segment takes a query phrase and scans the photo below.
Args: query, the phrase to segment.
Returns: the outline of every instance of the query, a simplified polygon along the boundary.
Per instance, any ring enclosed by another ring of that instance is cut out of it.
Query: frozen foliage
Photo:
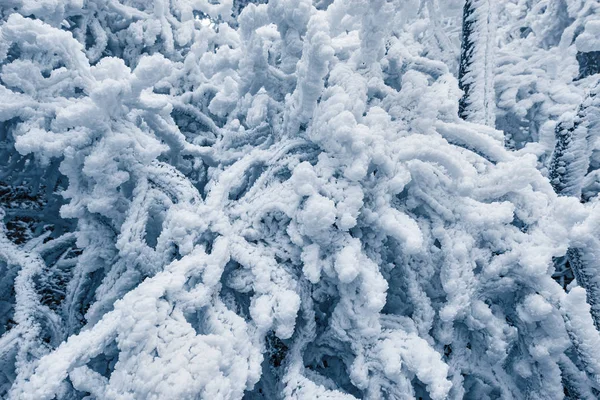
[[[464,93],[459,103],[459,115],[465,120],[494,126],[495,120],[494,76],[495,35],[497,28],[497,5],[495,0],[466,0],[463,13],[461,60],[459,74],[459,85]]]
[[[599,5],[596,0],[268,0],[5,0],[0,3],[0,377],[0,397],[11,399],[472,399],[592,399],[600,397],[600,203]]]

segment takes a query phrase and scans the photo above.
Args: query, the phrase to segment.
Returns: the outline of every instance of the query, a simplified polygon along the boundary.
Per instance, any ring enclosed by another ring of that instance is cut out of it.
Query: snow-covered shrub
[[[199,0],[9,0],[0,4],[0,138],[2,142],[0,260],[0,396],[16,399],[335,399],[473,398],[594,399],[600,389],[598,258],[600,254],[600,210],[594,196],[578,199],[594,160],[598,107],[594,89],[582,100],[593,73],[560,87],[564,100],[557,109],[528,115],[537,93],[548,108],[551,95],[534,84],[556,83],[564,78],[530,71],[533,62],[525,55],[506,62],[507,53],[535,48],[534,61],[558,53],[555,36],[544,22],[548,12],[563,16],[581,53],[594,47],[594,2],[468,1],[461,14],[462,1],[320,0],[219,1]],[[522,122],[551,117],[559,135],[548,149],[531,131],[520,147],[495,114]],[[540,9],[524,18],[540,36],[493,34],[495,24],[509,30],[524,19],[520,13]],[[568,252],[577,280],[568,285],[552,276]],[[577,51],[568,43],[569,56],[555,62],[571,63],[568,73],[577,76]]]

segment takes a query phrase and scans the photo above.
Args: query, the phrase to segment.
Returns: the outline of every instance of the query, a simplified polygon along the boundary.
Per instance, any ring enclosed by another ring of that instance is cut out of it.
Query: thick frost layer
[[[593,399],[600,390],[600,319],[598,171],[598,75],[579,76],[578,53],[595,51],[596,1],[468,1],[461,15],[462,1],[322,0],[219,1],[197,0],[11,0],[0,5],[0,158],[7,161],[0,169],[0,396],[12,399],[354,399],[472,398]]]

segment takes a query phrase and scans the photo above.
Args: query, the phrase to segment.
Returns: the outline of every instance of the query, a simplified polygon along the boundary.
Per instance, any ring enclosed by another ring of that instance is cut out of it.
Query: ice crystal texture
[[[600,2],[589,0],[0,0],[0,397],[13,400],[344,399],[598,399],[600,389]]]

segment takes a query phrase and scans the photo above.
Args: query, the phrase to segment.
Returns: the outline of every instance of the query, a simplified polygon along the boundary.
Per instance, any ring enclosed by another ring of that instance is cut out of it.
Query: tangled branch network
[[[600,397],[600,21],[600,3],[591,0],[0,0],[0,397],[13,400],[262,399],[596,399]]]

